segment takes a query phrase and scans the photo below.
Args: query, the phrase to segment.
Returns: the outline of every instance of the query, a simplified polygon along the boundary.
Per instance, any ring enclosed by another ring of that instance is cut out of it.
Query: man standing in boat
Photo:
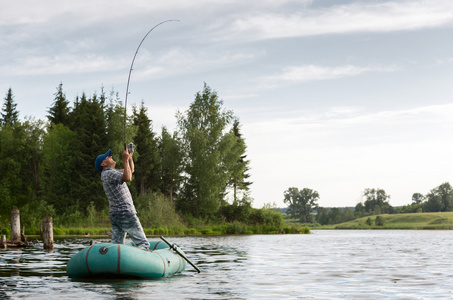
[[[112,229],[112,243],[117,244],[123,244],[127,233],[131,239],[139,248],[148,249],[150,245],[147,239],[137,215],[131,194],[126,183],[131,181],[134,170],[134,163],[132,157],[134,151],[124,150],[122,154],[124,169],[119,171],[115,169],[116,162],[112,159],[112,151],[109,149],[106,153],[98,156],[95,161],[95,167],[100,172],[104,190],[109,201],[110,214],[110,218]]]

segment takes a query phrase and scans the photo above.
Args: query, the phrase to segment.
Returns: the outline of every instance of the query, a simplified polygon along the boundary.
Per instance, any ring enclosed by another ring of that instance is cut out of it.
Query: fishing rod
[[[144,37],[138,46],[136,50],[135,54],[133,58],[129,72],[127,84],[125,100],[124,113],[124,150],[128,149],[127,148],[126,135],[126,131],[127,111],[127,99],[129,92],[129,87],[131,75],[133,68],[134,62],[138,52],[142,44],[149,34],[157,27],[165,23],[169,22],[178,21],[178,22],[181,20],[170,19],[159,23],[150,29]],[[133,152],[133,147],[130,148],[131,152]]]
[[[198,273],[201,273],[201,270],[188,259],[185,254],[180,251],[179,250],[176,245],[172,244],[171,244],[162,236],[159,237],[173,250],[184,259],[193,267],[197,270]]]

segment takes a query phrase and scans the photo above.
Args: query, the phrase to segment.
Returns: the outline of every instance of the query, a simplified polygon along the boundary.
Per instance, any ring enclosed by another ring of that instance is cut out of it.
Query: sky
[[[78,95],[99,93],[102,87],[106,92],[115,91],[124,102],[129,71],[136,49],[148,31],[160,22],[171,20],[156,27],[144,41],[136,57],[129,87],[128,110],[143,101],[156,133],[165,125],[171,132],[176,129],[176,111],[185,112],[205,83],[219,95],[225,109],[232,110],[239,119],[250,162],[251,195],[254,208],[270,203],[284,208],[284,191],[291,187],[312,189],[319,193],[318,205],[326,207],[354,206],[363,200],[363,191],[368,188],[384,189],[392,206],[411,204],[413,192],[425,194],[445,182],[453,183],[453,92],[453,0],[380,1],[376,0],[343,1],[339,0],[178,0],[156,1],[83,0],[75,1],[50,0],[0,1],[0,92],[3,100],[11,87],[21,119],[28,117],[45,120],[59,83],[71,104]]]

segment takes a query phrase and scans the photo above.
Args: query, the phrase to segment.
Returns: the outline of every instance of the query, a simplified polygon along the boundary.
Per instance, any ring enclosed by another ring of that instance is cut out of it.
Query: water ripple
[[[93,242],[104,243],[109,239],[77,238],[56,239],[54,252],[46,252],[38,242],[31,248],[12,250],[0,250],[0,299],[72,299],[76,298],[129,299],[322,299],[446,299],[452,298],[453,284],[453,274],[449,261],[452,251],[453,231],[316,231],[310,235],[263,235],[199,237],[170,237],[170,241],[178,244],[202,271],[199,275],[189,266],[182,274],[158,280],[73,280],[66,276],[66,264],[70,257]]]

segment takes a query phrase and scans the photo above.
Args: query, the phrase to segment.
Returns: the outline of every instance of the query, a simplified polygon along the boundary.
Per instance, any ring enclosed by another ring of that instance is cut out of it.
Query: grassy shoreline
[[[285,226],[278,228],[273,226],[257,225],[248,225],[237,222],[227,224],[184,228],[180,227],[176,228],[161,227],[157,228],[144,228],[145,233],[148,237],[171,236],[209,236],[230,235],[234,234],[239,235],[264,234],[309,234],[311,230],[323,230],[348,229],[367,230],[378,229],[421,230],[453,230],[453,212],[437,212],[433,213],[384,214],[380,215],[367,216],[340,224],[328,225],[293,223],[286,219]],[[72,236],[85,237],[108,237],[107,231],[110,231],[110,227],[100,226],[87,227],[78,226],[54,227],[54,237],[68,237]],[[40,235],[39,229],[29,229],[25,228],[25,235],[31,237]],[[383,225],[376,225],[376,217],[383,219]]]
[[[147,237],[172,236],[208,236],[231,235],[272,234],[309,234],[311,230],[307,227],[295,226],[291,226],[279,228],[262,226],[250,226],[234,223],[205,228],[168,228],[164,227],[156,228],[144,228],[144,231]],[[108,227],[54,227],[53,232],[55,237],[68,237],[72,236],[85,237],[108,237],[108,233],[111,229]],[[40,236],[40,232],[39,229],[25,229],[25,235],[28,237],[33,237]]]
[[[393,229],[416,230],[453,230],[453,212],[434,212],[432,213],[417,213],[395,214],[383,214],[379,215],[383,220],[383,225],[379,226],[375,224],[376,218],[378,215],[364,217],[343,223],[339,224],[323,226],[311,226],[310,229]]]

